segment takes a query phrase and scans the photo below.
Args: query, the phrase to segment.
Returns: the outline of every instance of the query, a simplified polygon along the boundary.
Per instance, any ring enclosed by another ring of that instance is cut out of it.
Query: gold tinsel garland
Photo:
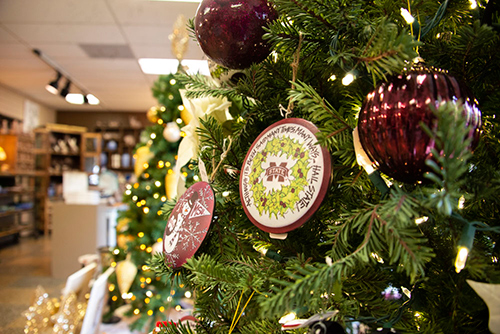
[[[86,302],[78,302],[77,295],[73,293],[63,297],[62,302],[57,298],[50,298],[42,286],[38,286],[35,291],[35,299],[32,305],[23,314],[26,318],[26,323],[24,329],[24,334],[46,334],[50,333],[59,334],[74,334],[78,333],[84,317],[86,308]]]

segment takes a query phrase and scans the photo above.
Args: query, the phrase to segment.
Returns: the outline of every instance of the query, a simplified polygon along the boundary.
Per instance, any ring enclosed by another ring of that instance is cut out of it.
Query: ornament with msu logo
[[[303,119],[291,118],[282,120],[272,125],[262,132],[252,145],[245,158],[240,178],[240,194],[245,212],[250,220],[262,230],[271,233],[285,233],[299,227],[312,217],[320,206],[328,188],[331,170],[331,164],[330,155],[327,149],[320,146],[315,135],[319,130],[310,122]]]
[[[169,218],[165,229],[163,241],[163,250],[167,264],[173,268],[179,268],[190,258],[194,255],[201,245],[207,234],[213,218],[215,203],[214,193],[210,185],[206,182],[198,182],[192,186],[180,197]]]

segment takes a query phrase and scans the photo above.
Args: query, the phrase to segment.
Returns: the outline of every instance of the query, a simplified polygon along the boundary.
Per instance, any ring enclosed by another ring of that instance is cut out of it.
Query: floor
[[[65,283],[65,279],[57,279],[51,277],[51,246],[50,237],[42,237],[37,238],[29,237],[21,238],[20,242],[6,245],[0,245],[0,334],[23,333],[26,320],[23,316],[23,312],[27,310],[33,301],[36,287],[40,284],[51,297],[59,297],[63,288]],[[127,325],[123,321],[114,325],[101,325],[102,334],[129,334]]]
[[[38,285],[42,286],[50,296],[60,296],[61,289],[64,287],[65,280],[52,278],[50,274],[51,245],[49,237],[43,237],[35,238],[31,237],[21,238],[20,243],[14,243],[0,246],[0,334],[15,333],[23,333],[25,323],[25,319],[21,314],[28,309],[34,297],[35,289]]]

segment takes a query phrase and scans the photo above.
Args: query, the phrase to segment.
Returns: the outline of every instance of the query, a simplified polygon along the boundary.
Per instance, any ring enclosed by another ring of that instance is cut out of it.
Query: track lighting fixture
[[[55,80],[52,81],[45,86],[46,90],[55,95],[58,93],[58,84],[62,76],[60,72],[57,72],[57,76]]]
[[[66,98],[67,94],[68,95],[71,83],[72,82],[68,80],[67,79],[66,84],[62,90],[61,88],[60,95],[64,98]]]
[[[91,94],[83,93],[82,89],[75,85],[75,83],[71,81],[70,76],[61,68],[54,62],[40,51],[41,50],[36,49],[32,49],[33,53],[36,55],[49,66],[56,71],[57,75],[56,79],[48,83],[45,87],[49,92],[56,95],[58,94],[64,98],[68,103],[75,104],[98,105],[101,103],[95,96]],[[63,77],[66,79],[66,83],[64,87],[59,91],[59,83]],[[76,90],[82,92],[82,93],[70,93],[70,85],[76,86]]]

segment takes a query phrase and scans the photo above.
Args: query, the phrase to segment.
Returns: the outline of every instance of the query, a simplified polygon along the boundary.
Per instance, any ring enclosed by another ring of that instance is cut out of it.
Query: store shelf
[[[9,210],[1,212],[0,213],[0,218],[5,217],[12,215],[19,214],[24,212],[28,212],[33,210],[33,208],[28,208],[30,209],[19,209]]]
[[[4,231],[0,231],[0,237],[3,237],[18,234],[24,228],[17,227],[15,228]]]

